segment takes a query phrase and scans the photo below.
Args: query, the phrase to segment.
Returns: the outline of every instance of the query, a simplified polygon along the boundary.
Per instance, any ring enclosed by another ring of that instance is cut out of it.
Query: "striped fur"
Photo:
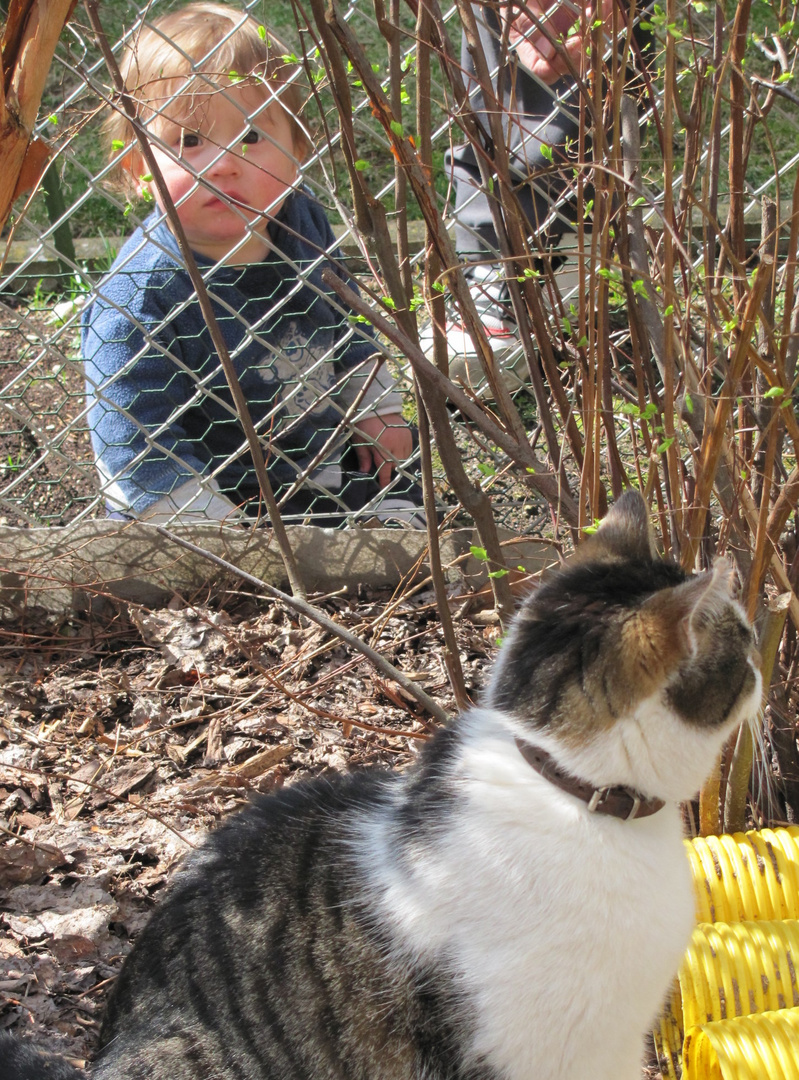
[[[471,710],[428,744],[416,765],[404,775],[369,771],[297,785],[258,803],[218,829],[179,875],[130,954],[111,995],[92,1080],[575,1080],[634,1080],[640,1073],[642,1038],[654,1019],[690,933],[693,911],[678,802],[694,794],[732,728],[756,713],[761,692],[751,633],[722,566],[693,579],[655,557],[641,497],[622,498],[593,542],[526,601],[503,648],[482,707]],[[585,803],[544,780],[518,752],[516,738],[546,748],[568,770],[595,785],[626,784],[668,803],[650,818],[627,822],[590,813]],[[19,1069],[14,1080],[36,1075]]]

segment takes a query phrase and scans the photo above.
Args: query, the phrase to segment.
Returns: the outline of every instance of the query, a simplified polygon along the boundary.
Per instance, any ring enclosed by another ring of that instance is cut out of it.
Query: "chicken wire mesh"
[[[214,349],[204,344],[207,361],[199,371],[180,352],[187,338],[208,333],[189,316],[195,302],[191,291],[169,299],[159,323],[138,324],[118,297],[106,297],[109,269],[134,230],[146,225],[150,241],[174,256],[173,240],[152,203],[128,199],[108,184],[112,167],[98,133],[102,111],[110,96],[108,72],[95,36],[78,10],[65,30],[53,65],[38,129],[53,149],[52,161],[36,191],[17,204],[7,235],[0,315],[0,511],[8,524],[63,524],[115,512],[142,514],[136,492],[159,503],[160,520],[171,521],[177,507],[161,503],[181,484],[189,484],[198,511],[220,490],[234,506],[259,504],[240,467],[248,452]],[[369,495],[361,513],[351,511],[328,467],[331,448],[344,438],[365,399],[376,409],[398,389],[406,418],[414,418],[409,374],[400,355],[387,362],[393,379],[375,383],[373,365],[360,361],[356,374],[329,371],[349,344],[371,341],[369,328],[336,303],[312,336],[274,333],[275,323],[299,320],[316,298],[330,299],[317,274],[325,261],[359,274],[374,305],[384,295],[372,255],[356,227],[342,167],[339,124],[328,92],[316,34],[299,5],[268,6],[259,1],[245,6],[259,23],[284,40],[312,93],[305,119],[315,147],[302,164],[302,181],[310,202],[331,218],[336,234],[313,257],[289,263],[284,288],[241,299],[244,270],[200,266],[235,356],[242,364],[245,387],[287,521],[369,517],[379,501]],[[724,33],[715,32],[705,4],[681,5],[675,19],[655,4],[643,19],[653,42],[639,67],[639,113],[647,133],[639,196],[650,232],[651,279],[662,294],[664,270],[657,247],[664,200],[664,145],[658,106],[663,80],[662,41],[669,34],[683,42],[676,79],[683,113],[666,156],[690,240],[707,226],[704,179],[712,152],[729,151],[729,107],[717,96],[715,145],[706,116],[688,123],[688,107],[699,83],[710,107],[719,43],[732,32],[735,9],[730,10]],[[590,168],[621,171],[616,140],[571,141],[582,154],[580,170],[571,159],[554,161],[546,140],[552,117],[575,109],[571,89],[556,85],[550,111],[528,122],[524,137],[543,145],[549,163],[532,181],[538,196],[535,240],[543,249],[541,289],[552,340],[561,344],[563,385],[579,404],[571,341],[591,259],[609,283],[617,344],[628,340],[619,256],[593,242]],[[796,175],[795,98],[791,90],[797,37],[789,8],[762,4],[749,40],[746,196],[754,246],[760,241],[760,205],[767,196],[783,204]],[[434,83],[433,158],[436,190],[446,221],[468,227],[470,203],[484,195],[489,177],[454,204],[452,169],[444,154],[460,139],[452,122],[459,110],[451,85]],[[360,79],[352,72],[352,103],[359,167],[368,170],[375,195],[394,215],[397,180],[390,142],[376,120]],[[525,528],[540,518],[543,503],[502,480],[505,458],[492,445],[472,442],[463,429],[461,446],[476,478],[491,490],[497,515]],[[136,340],[127,367],[110,374],[88,357],[79,332],[82,314],[98,301],[111,307]],[[388,87],[380,4],[356,0],[342,7],[348,24]],[[523,347],[514,340],[503,363],[534,438],[536,424]],[[130,40],[140,12],[108,2],[102,16],[117,58]],[[160,359],[160,374],[148,388],[152,409],[132,408],[127,376],[143,359]],[[402,8],[403,99],[413,116],[415,44],[413,12]],[[192,452],[210,415],[222,435],[212,456],[203,458]],[[395,479],[405,491],[417,481],[415,457],[395,469]],[[445,16],[456,52],[462,28],[454,7]],[[461,378],[480,397],[479,370],[467,364]],[[687,253],[699,273],[708,238]],[[154,462],[174,466],[169,482],[150,473]],[[419,242],[411,253],[412,274],[424,264],[424,250]],[[127,250],[127,263],[114,270],[135,274],[137,250]],[[145,9],[149,22],[173,5],[155,2]],[[215,186],[210,167],[195,177],[206,190]],[[291,500],[309,486],[316,494],[300,506]],[[229,97],[237,73],[226,72],[230,85],[214,91]],[[161,277],[153,291],[168,296],[170,282]],[[724,205],[726,178],[723,169],[716,197]],[[437,493],[447,502],[446,482],[437,475]],[[501,251],[481,259],[502,266]],[[115,449],[105,463],[98,444]],[[112,416],[108,438],[97,431]],[[264,356],[271,371],[265,390]],[[560,253],[547,263],[547,246]]]

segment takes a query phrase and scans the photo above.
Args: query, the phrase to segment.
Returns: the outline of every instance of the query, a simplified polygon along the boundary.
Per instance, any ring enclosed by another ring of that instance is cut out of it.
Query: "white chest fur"
[[[420,841],[401,864],[390,857],[391,838],[377,820],[366,826],[364,852],[372,881],[382,896],[383,916],[394,929],[404,953],[446,967],[468,997],[476,1021],[470,1055],[489,1064],[506,1080],[632,1080],[639,1077],[644,1034],[657,1014],[690,935],[693,919],[691,883],[677,807],[668,806],[650,818],[630,822],[589,814],[584,804],[550,785],[528,766],[504,731],[489,734],[490,724],[464,746],[458,768],[459,808],[433,840]]]

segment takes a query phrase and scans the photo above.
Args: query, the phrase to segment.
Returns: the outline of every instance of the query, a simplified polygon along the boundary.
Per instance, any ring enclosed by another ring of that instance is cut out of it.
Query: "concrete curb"
[[[177,594],[189,595],[205,584],[221,581],[219,568],[164,538],[146,523],[102,520],[58,528],[20,529],[0,526],[0,617],[16,617],[35,610],[54,615],[99,608],[110,600],[123,600],[158,608]],[[306,586],[310,592],[329,592],[346,586],[389,587],[428,575],[426,533],[413,530],[356,528],[331,530],[308,526],[290,526],[287,532]],[[176,533],[276,587],[285,588],[288,581],[272,533],[264,529],[249,531],[208,524],[175,528]],[[473,529],[451,531],[441,538],[442,558],[451,581],[462,581],[465,591],[484,586],[488,567],[470,554],[470,546],[480,544]],[[509,533],[503,536],[508,564],[536,574],[557,557],[548,542],[519,538]]]

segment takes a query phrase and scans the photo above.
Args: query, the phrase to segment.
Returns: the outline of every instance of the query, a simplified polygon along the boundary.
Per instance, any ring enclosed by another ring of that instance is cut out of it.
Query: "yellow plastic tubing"
[[[696,927],[680,968],[677,984],[673,990],[655,1033],[656,1047],[666,1073],[674,1080],[678,1072],[677,1066],[685,1032],[696,1026],[751,1014],[799,1007],[799,985],[797,981],[797,964],[799,960],[799,920],[703,924]]]
[[[679,972],[683,1030],[708,1023],[751,1014],[799,1007],[799,989],[796,966],[799,961],[799,920],[702,924],[695,929]]]
[[[686,1037],[683,1056],[683,1080],[799,1080],[799,1008],[779,1011],[705,1024],[689,1031]]]
[[[785,829],[765,829],[685,841],[694,879],[698,922],[738,922],[744,920],[799,919],[799,827],[793,826]]]

